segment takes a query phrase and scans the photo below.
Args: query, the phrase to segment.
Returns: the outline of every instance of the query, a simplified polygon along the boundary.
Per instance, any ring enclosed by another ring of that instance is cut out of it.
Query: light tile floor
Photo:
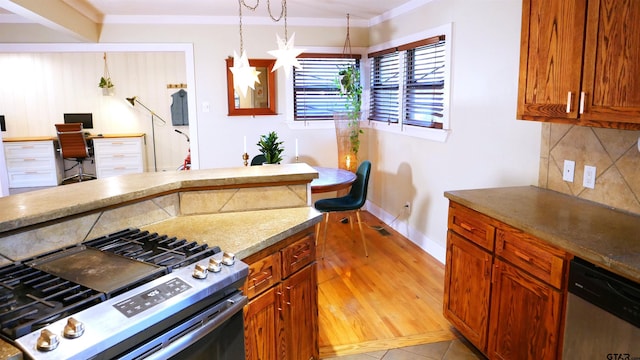
[[[486,359],[481,353],[463,340],[447,341],[386,350],[367,353],[326,358],[326,360],[372,360],[376,359],[381,360],[482,360]]]

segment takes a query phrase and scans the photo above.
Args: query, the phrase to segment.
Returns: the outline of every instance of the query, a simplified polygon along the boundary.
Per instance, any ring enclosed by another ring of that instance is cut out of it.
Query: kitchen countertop
[[[309,183],[319,175],[310,165],[302,163],[274,166],[254,166],[231,168],[183,171],[149,172],[111,177],[18,194],[0,198],[0,222],[0,233],[18,229],[28,226],[123,204],[170,193],[200,188],[261,186],[278,183]]]
[[[180,216],[140,228],[165,235],[175,236],[211,246],[219,246],[222,250],[234,253],[238,259],[243,259],[284,239],[318,223],[322,217],[321,213],[311,207],[293,208],[198,215]]]
[[[446,191],[444,196],[451,200],[533,235],[574,255],[619,274],[640,284],[640,216],[610,208],[606,206],[553,191],[531,186],[470,190]]]

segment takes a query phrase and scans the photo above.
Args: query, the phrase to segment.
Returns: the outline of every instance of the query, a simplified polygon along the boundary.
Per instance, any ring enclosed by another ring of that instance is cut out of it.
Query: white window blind
[[[442,121],[444,106],[445,73],[444,38],[435,40],[433,43],[406,50],[404,109],[404,124],[435,128],[442,128]]]
[[[439,35],[393,48],[384,50],[369,54],[371,61],[370,111],[369,120],[425,127],[442,129],[445,104],[445,35]]]
[[[390,52],[383,53],[373,57],[371,69],[370,92],[370,103],[369,120],[397,123],[399,119],[399,98],[400,82],[401,78],[399,62],[399,53],[394,50]]]
[[[359,67],[359,59],[355,56],[348,57],[342,54],[302,54],[298,59],[303,69],[294,68],[293,74],[294,108],[294,121],[323,120],[333,120],[333,112],[344,111],[347,107],[347,99],[341,96],[336,80],[339,70],[351,65]]]

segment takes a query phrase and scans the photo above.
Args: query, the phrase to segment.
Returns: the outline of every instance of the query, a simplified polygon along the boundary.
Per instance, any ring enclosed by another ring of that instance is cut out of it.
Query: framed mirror
[[[233,66],[234,59],[231,57],[226,59],[227,77],[228,116],[265,115],[276,115],[276,84],[275,73],[272,71],[275,64],[275,59],[271,60],[257,59],[249,59],[249,64],[257,69],[260,82],[255,84],[255,89],[248,88],[246,96],[243,96],[241,91],[235,91],[233,83],[233,73],[230,71]]]

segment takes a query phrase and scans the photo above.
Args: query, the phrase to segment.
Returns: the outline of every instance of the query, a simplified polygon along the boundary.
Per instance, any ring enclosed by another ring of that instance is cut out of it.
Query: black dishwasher
[[[566,317],[563,350],[563,359],[604,359],[625,360],[640,359],[640,285],[576,257],[570,264],[570,268]]]

